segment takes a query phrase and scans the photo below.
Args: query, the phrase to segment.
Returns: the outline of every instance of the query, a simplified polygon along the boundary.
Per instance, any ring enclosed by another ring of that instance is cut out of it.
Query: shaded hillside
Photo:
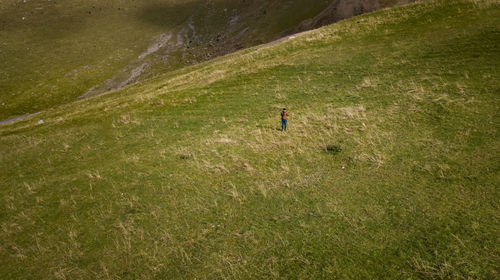
[[[497,1],[433,0],[419,4],[367,14],[284,40],[244,50],[192,66],[181,68],[111,93],[69,103],[0,128],[0,279],[499,279],[500,147],[500,80],[495,79],[499,69],[500,6]],[[283,106],[289,109],[289,131],[281,133],[279,114]]]
[[[271,41],[290,33],[299,25],[299,32],[325,23],[323,14],[328,13],[328,19],[340,19],[366,10],[344,8],[341,17],[332,16],[330,1],[323,0],[306,1],[278,0],[231,1],[227,0],[210,1],[200,0],[148,0],[142,1],[122,0],[100,1],[95,0],[45,1],[23,1],[5,0],[0,5],[0,119],[37,112],[84,97],[119,88],[135,82],[149,78],[163,72],[194,64],[247,47]],[[299,23],[312,18],[315,24],[304,25]],[[369,3],[366,1],[356,0],[343,3]],[[393,4],[384,2],[384,5],[374,4],[371,8]]]

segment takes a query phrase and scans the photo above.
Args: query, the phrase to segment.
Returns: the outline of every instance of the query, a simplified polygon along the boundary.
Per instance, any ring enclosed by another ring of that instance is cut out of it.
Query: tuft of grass
[[[330,144],[326,146],[326,151],[333,154],[337,154],[341,152],[342,150],[340,146],[341,145],[334,144]]]

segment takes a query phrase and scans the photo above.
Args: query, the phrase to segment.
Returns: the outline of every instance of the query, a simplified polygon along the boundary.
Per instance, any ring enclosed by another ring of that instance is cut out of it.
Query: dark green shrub
[[[337,154],[341,152],[342,150],[340,146],[336,144],[331,144],[326,146],[326,151],[333,154]]]

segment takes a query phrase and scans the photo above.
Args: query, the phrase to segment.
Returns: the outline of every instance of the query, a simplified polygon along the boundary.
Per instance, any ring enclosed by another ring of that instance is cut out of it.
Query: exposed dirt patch
[[[0,125],[3,125],[15,122],[29,117],[32,116],[39,114],[41,112],[36,112],[38,113],[30,113],[19,116],[12,118],[0,121]]]
[[[137,62],[132,64],[121,70],[112,78],[107,80],[101,85],[96,85],[92,87],[84,94],[78,97],[80,99],[89,97],[101,94],[105,92],[119,89],[124,87],[136,81],[148,68],[149,64],[146,62],[141,63]]]
[[[165,47],[172,37],[172,34],[170,33],[164,33],[166,34],[161,34],[148,48],[148,49],[137,58],[142,59],[143,59],[149,55],[154,53],[161,49],[161,48]]]

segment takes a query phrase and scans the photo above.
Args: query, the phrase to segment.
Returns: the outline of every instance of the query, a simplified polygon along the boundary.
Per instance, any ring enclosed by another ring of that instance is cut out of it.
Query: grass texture
[[[500,275],[499,176],[500,161],[499,70],[500,7],[498,1],[431,1],[364,15],[284,40],[248,49],[201,64],[180,69],[112,93],[59,106],[18,122],[0,127],[0,278],[7,279],[498,279]],[[283,106],[289,109],[288,133],[281,133],[279,114]]]

